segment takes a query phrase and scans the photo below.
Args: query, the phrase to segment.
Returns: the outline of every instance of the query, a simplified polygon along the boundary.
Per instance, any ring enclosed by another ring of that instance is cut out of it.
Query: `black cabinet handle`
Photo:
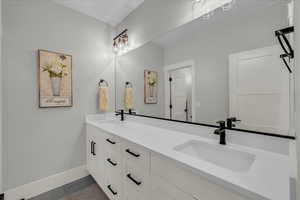
[[[142,184],[143,183],[136,180],[133,178],[132,178],[131,174],[127,174],[127,177],[133,182],[137,185],[138,185],[138,186]]]
[[[107,187],[113,195],[117,195],[117,191],[116,193],[111,187],[111,185],[108,185]]]
[[[106,160],[112,165],[115,166],[117,166],[117,163],[114,163],[110,158]]]
[[[130,151],[130,149],[126,149],[126,152],[135,157],[140,157],[140,154],[137,154]]]
[[[92,141],[92,155],[95,156],[96,156],[95,149],[95,147],[96,143]]]
[[[109,140],[111,139],[107,139],[105,140],[111,144],[116,144],[116,142]]]

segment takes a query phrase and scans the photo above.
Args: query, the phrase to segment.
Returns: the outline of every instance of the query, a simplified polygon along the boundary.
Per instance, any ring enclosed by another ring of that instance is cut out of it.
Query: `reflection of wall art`
[[[53,52],[44,50],[39,50],[39,108],[60,107],[72,107],[72,56],[60,53]]]
[[[157,86],[158,84],[158,73],[154,71],[145,70],[144,73],[144,98],[145,104],[157,104],[158,102],[157,96],[158,90]]]

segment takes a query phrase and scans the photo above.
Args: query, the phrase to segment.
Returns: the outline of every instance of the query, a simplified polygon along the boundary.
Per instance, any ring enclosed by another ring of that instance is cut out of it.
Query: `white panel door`
[[[230,55],[229,72],[230,107],[230,117],[236,117],[242,121],[237,124],[238,128],[269,132],[288,135],[290,124],[290,108],[289,77],[289,73],[283,64],[279,56],[282,52],[278,46],[263,48]]]
[[[191,111],[192,103],[192,80],[191,69],[188,67],[184,68],[182,68],[174,70],[169,72],[169,77],[173,78],[172,79],[171,84],[171,93],[172,113],[172,119],[175,120],[187,121],[191,121],[192,115]]]

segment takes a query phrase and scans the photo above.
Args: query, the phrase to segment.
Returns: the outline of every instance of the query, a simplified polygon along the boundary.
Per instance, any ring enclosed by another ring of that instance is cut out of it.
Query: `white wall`
[[[125,82],[129,81],[133,84],[134,96],[134,107],[138,114],[151,115],[159,117],[163,117],[164,111],[164,90],[163,61],[164,61],[163,54],[163,49],[154,43],[151,42],[144,45],[139,48],[133,50],[128,53],[117,58],[117,63],[116,67],[117,71],[116,77],[117,83],[116,87],[117,105],[117,109],[124,109],[124,100]],[[144,70],[153,70],[158,72],[158,104],[144,104]]]
[[[97,113],[97,84],[100,78],[107,79],[111,87],[111,108],[114,109],[113,63],[111,46],[112,28],[108,25],[47,0],[3,0],[3,91],[4,165],[4,186],[5,190],[67,170],[85,164],[85,133],[84,120],[85,114]],[[74,105],[70,108],[59,108],[39,109],[38,105],[37,52],[38,48],[71,54],[73,58],[73,95]]]

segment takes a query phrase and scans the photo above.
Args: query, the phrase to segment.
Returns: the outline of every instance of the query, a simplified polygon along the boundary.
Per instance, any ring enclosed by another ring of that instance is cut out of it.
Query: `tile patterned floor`
[[[108,200],[107,196],[103,193],[103,191],[97,186],[99,185],[94,184],[89,186],[88,187],[81,190],[68,195],[58,200]]]
[[[95,182],[92,178],[93,177],[89,176],[58,188],[51,191],[30,199],[31,200],[108,200],[107,196],[104,193]]]

